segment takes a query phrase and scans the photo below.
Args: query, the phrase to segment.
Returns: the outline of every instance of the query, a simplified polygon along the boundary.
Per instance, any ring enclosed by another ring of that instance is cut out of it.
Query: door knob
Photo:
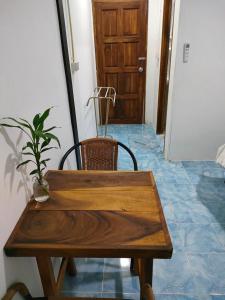
[[[143,67],[139,67],[138,69],[139,73],[141,73],[145,70],[144,69]]]
[[[146,59],[146,57],[138,57],[138,60],[141,61],[145,61]]]

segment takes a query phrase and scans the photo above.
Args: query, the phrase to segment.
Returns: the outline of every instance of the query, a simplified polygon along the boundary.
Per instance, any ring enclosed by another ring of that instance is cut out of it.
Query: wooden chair
[[[144,296],[144,300],[155,300],[155,299],[152,288],[150,284],[145,284],[144,287],[144,292],[143,290]]]
[[[32,297],[28,289],[25,284],[21,283],[16,283],[12,285],[11,285],[7,290],[6,294],[3,296],[2,300],[9,300],[13,299],[13,298],[17,293],[21,296],[26,300],[33,300],[31,299],[40,300],[47,300],[47,297],[35,298]]]
[[[28,289],[25,284],[21,283],[16,283],[12,285],[8,289],[6,293],[3,297],[2,300],[12,300],[14,296],[18,293],[23,299],[28,300],[75,300],[86,300],[99,299],[97,298],[85,298],[65,297],[61,296],[53,297],[46,298],[48,297],[39,297],[33,298],[30,293]],[[151,286],[148,284],[147,283],[144,287],[144,300],[155,300],[152,290]],[[109,298],[101,298],[101,300],[118,300],[118,297],[117,299]]]
[[[119,146],[125,150],[130,156],[133,162],[134,171],[138,171],[137,161],[133,153],[127,146],[120,142],[113,139],[107,138],[92,138],[83,141],[71,147],[64,155],[60,162],[59,166],[59,170],[63,170],[63,168],[65,161],[71,152],[75,151],[76,149],[80,149],[81,153],[82,163],[82,170],[117,170],[118,158],[118,148]],[[132,273],[135,273],[134,259],[132,257],[131,262],[130,269]]]

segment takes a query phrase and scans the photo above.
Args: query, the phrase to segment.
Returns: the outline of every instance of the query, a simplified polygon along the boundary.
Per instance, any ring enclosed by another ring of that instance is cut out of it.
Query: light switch
[[[190,44],[189,43],[185,43],[184,45],[183,52],[183,61],[184,63],[188,63],[189,59],[190,48]]]

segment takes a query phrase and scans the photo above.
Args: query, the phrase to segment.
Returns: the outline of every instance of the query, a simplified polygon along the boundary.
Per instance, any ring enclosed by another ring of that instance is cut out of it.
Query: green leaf
[[[17,128],[21,130],[27,135],[29,136],[30,139],[31,137],[25,129],[20,126],[16,125],[12,125],[4,123],[0,123],[0,126],[12,128]]]
[[[43,164],[46,168],[47,166],[46,162],[43,161],[39,164],[42,165]]]
[[[45,123],[41,123],[40,125],[39,123],[38,129],[39,131],[43,132],[44,124]]]
[[[28,128],[29,128],[27,124],[19,121],[14,118],[10,117],[6,117],[2,119],[10,120],[20,125],[21,126]]]
[[[33,151],[33,144],[31,142],[27,142],[27,146],[25,147],[32,149]]]
[[[33,152],[33,144],[30,142],[28,142],[22,149],[22,151],[27,150],[25,149],[30,148]],[[28,146],[28,144],[29,144],[29,145]]]
[[[41,156],[42,155],[38,152],[39,153],[36,153],[37,160],[39,161]]]
[[[41,160],[40,165],[43,164],[46,168],[47,166],[46,162],[52,160],[50,159],[46,159],[42,161]]]
[[[36,114],[33,120],[33,124],[35,129],[38,127],[39,123],[40,114]]]
[[[45,133],[41,132],[43,131],[36,130],[35,133],[39,138],[44,138],[42,139],[47,140],[48,138]]]
[[[41,153],[45,152],[52,149],[57,149],[57,147],[50,147],[46,148],[43,148],[41,151]]]
[[[45,133],[38,131],[36,131],[37,136],[44,139],[46,142],[49,138],[50,140],[52,139],[56,141],[59,147],[61,147],[60,144],[59,139],[54,135],[50,133]]]
[[[51,140],[52,139],[48,139],[46,140],[42,143],[41,148],[42,149],[47,146],[48,146]]]
[[[22,152],[22,155],[30,155],[34,156],[34,154],[30,152]]]
[[[42,126],[42,130],[43,128],[43,124],[45,120],[46,120],[49,115],[50,111],[53,107],[51,107],[47,109],[39,118],[39,126],[38,127]]]
[[[13,125],[5,123],[0,123],[1,126],[6,127],[17,128],[21,130],[27,135],[31,138],[31,136],[29,134],[23,127],[28,128],[30,127],[26,124],[21,122],[20,122],[13,118],[7,117],[9,118],[2,118],[5,119],[11,120],[15,122],[17,122],[15,123],[20,125]]]
[[[61,148],[61,146],[58,138],[54,135],[50,133],[46,133],[45,135],[47,138],[55,140],[60,148]]]
[[[22,166],[30,162],[34,162],[32,160],[28,160],[26,161],[25,161],[17,165],[16,169],[17,169]]]
[[[52,127],[51,127],[45,130],[43,130],[44,133],[48,132],[54,129],[58,128],[60,127],[54,126]]]
[[[20,123],[25,125],[24,126],[30,129],[31,128],[32,130],[32,126],[26,119],[20,118],[19,117],[20,120],[24,122],[23,124],[22,122]]]
[[[34,138],[34,131],[31,124],[26,120],[22,118],[19,119],[26,123],[26,127],[29,128],[29,129],[31,133],[33,138]]]
[[[7,124],[5,123],[0,123],[0,125],[4,127],[17,128],[22,130],[24,129],[20,126]]]
[[[38,173],[38,169],[33,170],[32,173],[31,171],[29,175],[33,175]]]

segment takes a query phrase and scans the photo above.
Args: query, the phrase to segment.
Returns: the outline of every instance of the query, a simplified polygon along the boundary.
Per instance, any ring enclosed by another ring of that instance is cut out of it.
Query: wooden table
[[[153,258],[170,258],[172,254],[172,244],[163,213],[155,182],[151,172],[90,171],[48,171],[46,178],[50,185],[50,199],[46,202],[41,204],[34,201],[29,202],[7,242],[4,249],[7,256],[15,256],[36,257],[37,262],[45,296],[54,296],[58,294],[63,280],[63,276],[68,265],[72,268],[70,257],[131,257],[135,258],[136,269],[140,279],[141,293],[142,294],[146,283],[152,284]],[[51,257],[64,257],[57,280],[54,277]]]

